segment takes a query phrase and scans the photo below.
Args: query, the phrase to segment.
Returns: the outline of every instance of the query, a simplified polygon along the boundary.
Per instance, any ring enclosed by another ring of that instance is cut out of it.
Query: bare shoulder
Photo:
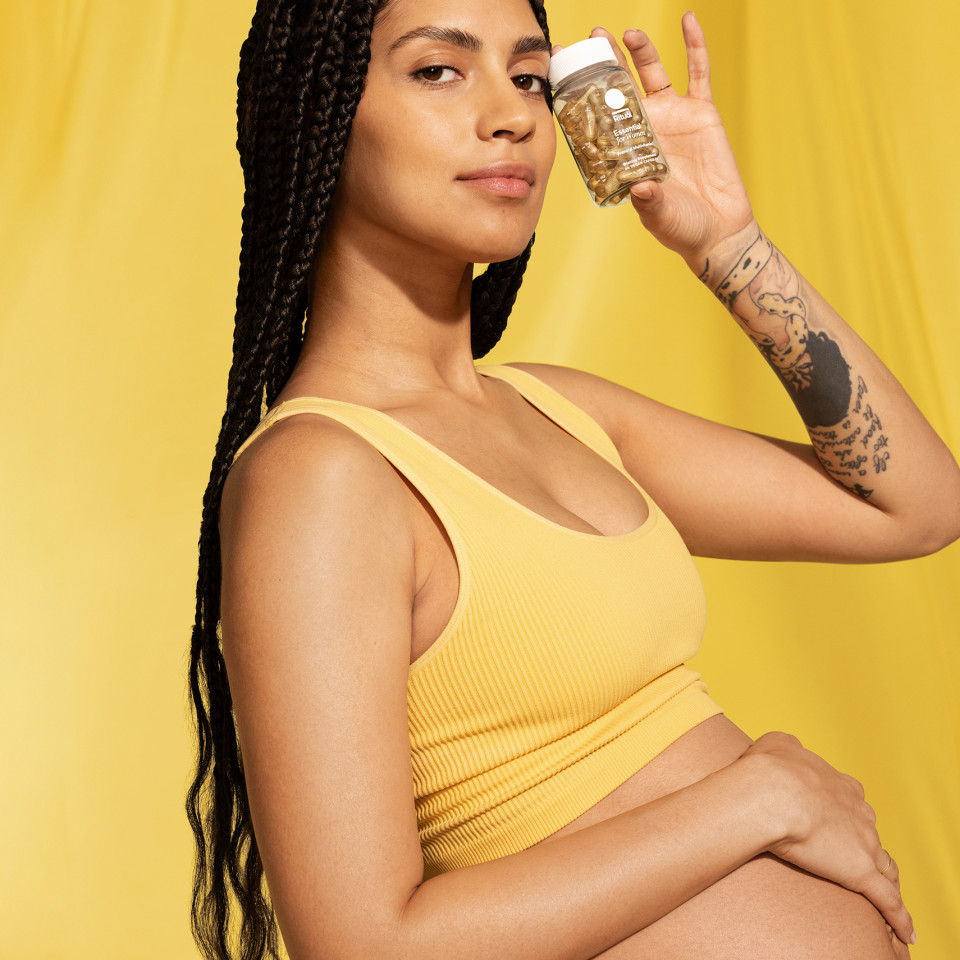
[[[314,414],[302,414],[278,422],[263,434],[238,458],[228,475],[221,500],[220,519],[221,539],[231,536],[240,521],[254,521],[258,516],[269,520],[269,526],[278,531],[292,523],[313,527],[327,539],[337,531],[387,517],[394,527],[409,517],[410,496],[400,476],[372,445],[345,426],[329,418]]]

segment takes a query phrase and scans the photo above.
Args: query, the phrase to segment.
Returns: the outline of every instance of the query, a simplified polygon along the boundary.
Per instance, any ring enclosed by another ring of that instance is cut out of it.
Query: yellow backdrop
[[[254,6],[252,0],[6,0],[0,13],[0,376],[8,403],[0,474],[4,664],[0,677],[3,730],[0,752],[0,957],[167,960],[197,956],[186,925],[192,843],[181,808],[192,752],[184,684],[185,649],[192,616],[200,500],[223,404],[231,331],[241,192],[233,125],[237,54]],[[934,0],[904,5],[893,0],[703,0],[697,11],[712,47],[717,95],[763,227],[887,360],[955,451],[960,447],[960,340],[953,286],[960,262],[957,107],[960,83],[952,69],[960,12]],[[958,766],[958,546],[931,558],[879,567],[702,562],[712,615],[699,666],[731,716],[753,734],[785,728],[861,779],[878,810],[882,838],[901,863],[905,893],[919,929],[918,960],[953,959],[960,941],[960,770]],[[802,437],[798,421],[763,361],[682,265],[641,233],[630,210],[595,211],[565,154],[560,156],[534,256],[509,332],[492,359],[534,359],[583,366],[687,409],[756,430]],[[549,6],[556,41],[579,40],[600,18],[614,31],[641,25],[657,38],[675,81],[682,81],[681,5],[667,0],[589,4],[556,0]]]

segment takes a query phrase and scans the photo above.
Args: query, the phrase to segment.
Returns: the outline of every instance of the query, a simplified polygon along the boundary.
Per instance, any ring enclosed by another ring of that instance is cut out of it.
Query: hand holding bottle
[[[698,275],[710,253],[741,233],[756,230],[752,209],[721,119],[712,99],[709,60],[703,31],[692,12],[686,12],[681,20],[687,50],[688,80],[686,96],[681,96],[671,81],[650,38],[640,30],[626,30],[622,43],[630,55],[636,76],[647,95],[643,103],[671,170],[670,180],[662,184],[648,179],[631,187],[632,203],[645,227],[661,243],[680,254]],[[590,36],[605,36],[612,44],[622,67],[627,68],[627,58],[608,30],[597,27]]]

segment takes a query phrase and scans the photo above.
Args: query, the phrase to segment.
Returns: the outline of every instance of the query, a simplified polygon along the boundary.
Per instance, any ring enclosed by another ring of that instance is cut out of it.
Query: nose
[[[535,102],[524,95],[509,76],[502,76],[493,81],[484,84],[478,111],[478,134],[481,139],[502,139],[517,143],[530,141],[536,130],[537,120],[534,108]]]

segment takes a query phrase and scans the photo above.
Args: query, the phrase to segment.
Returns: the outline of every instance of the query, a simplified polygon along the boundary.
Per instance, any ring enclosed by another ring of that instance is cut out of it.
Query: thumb
[[[662,207],[664,198],[663,187],[655,181],[648,180],[633,185],[630,189],[631,199],[633,206],[646,225],[648,218],[655,217]]]

